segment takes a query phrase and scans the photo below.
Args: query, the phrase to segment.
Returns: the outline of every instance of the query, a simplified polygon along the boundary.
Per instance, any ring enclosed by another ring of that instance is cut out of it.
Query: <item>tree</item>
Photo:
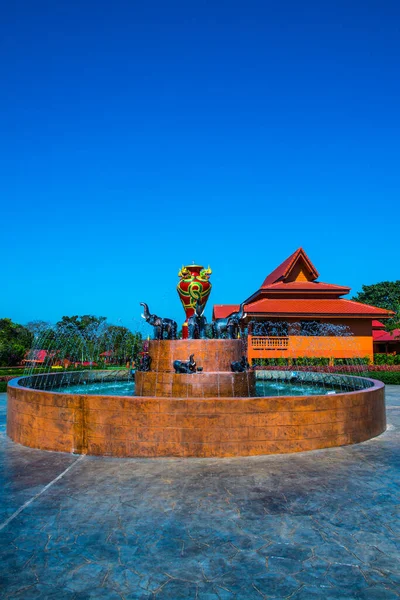
[[[89,315],[63,316],[53,330],[49,329],[49,334],[40,340],[42,348],[50,351],[56,356],[56,360],[61,362],[65,359],[75,362],[92,362],[100,364],[104,361],[122,365],[126,364],[128,359],[136,360],[137,355],[141,350],[142,339],[141,334],[132,332],[126,327],[107,323],[106,317]]]
[[[400,280],[391,282],[387,281],[369,285],[362,285],[362,291],[352,298],[352,300],[379,307],[395,312],[395,316],[392,318],[386,321],[386,328],[388,331],[392,331],[397,328],[400,328]]]
[[[17,354],[23,358],[27,349],[31,347],[31,341],[35,335],[34,351],[43,350],[47,352],[43,366],[48,367],[54,364],[63,365],[66,360],[73,362],[85,362],[101,364],[105,362],[111,362],[112,364],[125,365],[128,359],[136,361],[138,354],[142,349],[142,337],[140,333],[134,333],[124,326],[108,324],[106,317],[90,315],[75,316],[65,316],[54,326],[43,321],[33,321],[27,324],[27,328],[23,328],[29,335],[29,345]],[[8,352],[8,358],[3,360],[10,360]]]
[[[78,316],[76,315],[71,317],[65,316],[62,317],[61,321],[57,322],[56,326],[59,328],[67,327],[69,326],[74,327],[81,332],[86,332],[93,329],[98,327],[108,319],[103,316],[97,317],[92,315],[88,315]]]
[[[56,354],[57,360],[61,361],[67,359],[73,362],[84,361],[92,362],[98,360],[98,348],[99,340],[105,328],[106,317],[101,316],[97,317],[92,315],[72,316],[63,316],[61,320],[57,322],[54,331],[54,340],[50,338],[50,347],[53,348]]]
[[[39,320],[34,320],[27,323],[26,323],[25,327],[36,337],[53,328],[50,322]]]
[[[142,350],[142,337],[140,333],[132,333],[127,327],[112,325],[107,325],[102,334],[101,338],[101,342],[98,346],[101,351],[110,353],[109,356],[110,361],[121,365],[126,363],[128,359],[136,362],[138,353]]]
[[[0,366],[14,366],[20,364],[28,350],[31,348],[33,337],[32,333],[25,327],[19,324],[12,322],[12,319],[4,318],[0,320]]]

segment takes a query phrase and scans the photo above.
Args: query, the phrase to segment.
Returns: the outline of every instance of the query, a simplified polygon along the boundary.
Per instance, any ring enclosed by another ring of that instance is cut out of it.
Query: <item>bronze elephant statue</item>
[[[217,339],[222,338],[224,334],[230,339],[237,339],[241,326],[241,322],[247,316],[244,312],[244,303],[241,303],[239,311],[233,313],[225,318],[215,319],[212,324],[213,330],[213,337]]]
[[[154,339],[162,340],[163,339],[168,339],[173,340],[177,339],[177,324],[174,320],[167,318],[162,318],[150,313],[149,309],[147,304],[142,302],[141,304],[144,308],[144,313],[142,316],[150,326],[151,324],[154,328]]]
[[[207,325],[206,317],[203,315],[205,307],[201,305],[200,301],[198,299],[196,303],[195,313],[187,319],[188,325],[188,335],[189,339],[206,339],[206,323]]]

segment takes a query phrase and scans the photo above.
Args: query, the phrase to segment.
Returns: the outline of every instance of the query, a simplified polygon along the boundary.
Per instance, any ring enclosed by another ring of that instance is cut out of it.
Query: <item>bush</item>
[[[288,366],[289,364],[289,359],[287,358],[255,358],[257,359],[252,359],[252,366],[258,368],[268,366],[275,367],[275,368],[279,366]]]
[[[0,364],[3,366],[12,366],[17,365],[21,363],[26,353],[27,349],[26,347],[19,343],[10,343],[6,344],[2,343],[0,346]]]
[[[325,366],[329,365],[329,358],[317,357],[299,357],[295,359],[293,359],[293,365],[298,366]]]
[[[335,366],[339,366],[346,365],[346,366],[353,365],[357,366],[370,364],[370,359],[367,355],[367,357],[351,358],[335,358],[333,362]]]
[[[393,385],[400,385],[400,371],[369,371],[367,375],[370,378],[379,380],[386,384]]]
[[[0,368],[0,378],[4,376],[13,375],[17,376],[16,377],[20,375],[22,376],[24,372],[24,369],[22,368]]]
[[[0,381],[0,393],[3,393],[7,391],[7,382]]]
[[[12,322],[11,319],[3,318],[0,321],[0,366],[13,366],[21,363],[27,350],[30,348],[33,340],[33,336],[30,331],[23,326]]]
[[[377,353],[375,354],[374,355],[374,363],[378,365],[400,365],[400,354],[391,354]]]
[[[24,374],[24,367],[16,367],[12,368],[0,368],[0,378],[4,376],[12,375],[16,377],[25,375]],[[46,372],[51,372],[51,370],[52,369],[43,367],[33,368],[32,373],[34,374]],[[31,371],[28,372],[31,373]]]

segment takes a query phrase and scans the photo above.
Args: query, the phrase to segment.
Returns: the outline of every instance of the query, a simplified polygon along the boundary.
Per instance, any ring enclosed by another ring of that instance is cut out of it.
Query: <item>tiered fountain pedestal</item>
[[[151,370],[162,372],[174,372],[173,363],[176,360],[187,360],[192,353],[198,367],[202,367],[204,372],[213,371],[231,372],[231,362],[236,361],[240,361],[243,353],[243,344],[241,340],[237,339],[188,339],[186,340],[153,340],[147,342],[149,353],[152,359]]]
[[[244,397],[253,395],[255,384],[255,374],[252,372],[243,373],[215,372],[187,374],[146,372],[140,372],[136,374],[136,396],[170,397],[177,398]]]
[[[243,372],[231,372],[231,363],[241,359],[243,352],[241,340],[222,340],[156,340],[148,342],[149,346],[149,353],[152,359],[151,371],[145,372],[136,371],[135,382],[135,395],[140,396],[169,397],[179,398],[240,397],[255,396],[255,375],[253,371]],[[201,367],[201,372],[187,374],[175,373],[173,367],[173,361],[178,360],[188,360],[190,354],[194,354],[197,368]]]

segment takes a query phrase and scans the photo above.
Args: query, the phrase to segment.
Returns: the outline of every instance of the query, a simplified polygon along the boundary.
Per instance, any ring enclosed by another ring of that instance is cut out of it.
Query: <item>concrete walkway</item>
[[[400,592],[400,386],[387,386],[388,431],[380,437],[360,445],[300,454],[231,459],[115,459],[76,456],[28,449],[11,442],[5,435],[6,394],[0,395],[0,598],[113,599],[134,599],[259,600],[263,598],[289,598],[293,600],[332,599],[399,599]]]

